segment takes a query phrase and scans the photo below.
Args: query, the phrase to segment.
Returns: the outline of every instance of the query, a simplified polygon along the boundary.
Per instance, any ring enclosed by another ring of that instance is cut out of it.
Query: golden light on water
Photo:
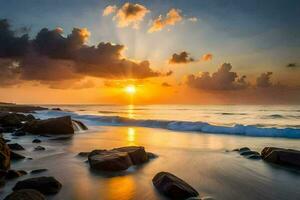
[[[135,129],[131,127],[129,128],[128,129],[127,134],[127,138],[128,142],[132,143],[135,142],[135,137],[136,137],[135,133]]]

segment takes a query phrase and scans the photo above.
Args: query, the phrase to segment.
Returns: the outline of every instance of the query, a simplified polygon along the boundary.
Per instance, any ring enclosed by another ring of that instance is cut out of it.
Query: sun
[[[136,93],[136,87],[133,85],[129,85],[124,88],[124,89],[127,94],[131,94],[131,95]]]

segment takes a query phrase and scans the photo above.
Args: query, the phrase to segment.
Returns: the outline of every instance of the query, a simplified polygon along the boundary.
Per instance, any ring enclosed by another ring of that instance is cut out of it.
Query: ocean
[[[68,115],[83,122],[88,126],[90,130],[76,132],[71,140],[52,140],[46,137],[29,135],[18,137],[8,135],[4,137],[22,145],[26,150],[17,152],[33,160],[27,159],[13,163],[14,169],[29,171],[36,169],[45,168],[49,170],[40,174],[30,174],[7,182],[5,187],[0,192],[0,199],[10,193],[16,182],[30,177],[43,176],[53,176],[62,183],[62,189],[58,194],[46,197],[49,199],[58,200],[62,199],[79,200],[85,199],[94,200],[162,200],[167,199],[157,192],[151,181],[155,174],[162,171],[166,171],[172,173],[186,181],[200,193],[200,197],[211,197],[217,200],[298,200],[300,196],[300,171],[285,168],[267,163],[262,160],[251,160],[239,155],[233,149],[247,146],[253,150],[260,152],[265,146],[273,146],[300,150],[300,106],[271,106],[211,105],[207,106],[189,105],[149,105],[145,106],[89,105],[46,105],[50,108],[60,108],[64,111],[49,110],[43,111],[37,111],[34,115],[40,118],[47,118]],[[106,173],[96,173],[91,170],[85,158],[78,156],[78,152],[84,152],[96,149],[107,149],[131,145],[145,146],[146,150],[157,154],[159,157],[139,167],[131,167],[127,170],[116,174]],[[34,151],[34,146],[39,145],[46,147],[45,151]],[[42,143],[36,144],[31,143],[34,138],[42,139]]]

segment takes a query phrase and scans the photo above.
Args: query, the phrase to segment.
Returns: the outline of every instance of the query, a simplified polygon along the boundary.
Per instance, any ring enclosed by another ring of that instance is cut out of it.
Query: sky
[[[62,103],[71,104],[76,103],[145,104],[296,104],[300,102],[300,3],[296,0],[254,0],[250,1],[242,0],[163,0],[142,1],[76,0],[0,0],[0,101],[22,103]],[[127,86],[135,86],[136,93],[127,93]]]

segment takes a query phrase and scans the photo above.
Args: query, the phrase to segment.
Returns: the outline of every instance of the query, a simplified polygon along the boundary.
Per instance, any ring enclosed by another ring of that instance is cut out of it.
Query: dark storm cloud
[[[247,88],[249,84],[246,81],[246,76],[243,76],[239,77],[236,72],[231,72],[232,66],[228,63],[224,63],[217,71],[210,75],[210,73],[209,72],[205,72],[198,76],[192,74],[187,76],[186,82],[188,86],[192,87],[193,88],[205,90],[234,90]]]
[[[190,55],[185,51],[182,52],[177,54],[178,53],[174,53],[170,59],[169,58],[169,63],[172,64],[180,64],[192,62],[194,61],[194,59],[190,57]]]
[[[106,43],[100,43],[96,46],[87,46],[86,42],[91,33],[85,28],[74,28],[71,34],[67,35],[66,37],[62,35],[64,29],[58,28],[51,30],[44,28],[39,31],[34,40],[29,40],[27,35],[23,35],[19,37],[15,36],[15,32],[12,31],[7,20],[0,20],[0,58],[9,58],[18,59],[18,66],[13,70],[18,70],[20,78],[26,80],[34,80],[42,82],[60,81],[67,80],[79,80],[86,76],[91,76],[103,78],[139,78],[139,79],[172,74],[170,73],[164,74],[151,70],[149,61],[144,61],[138,62],[127,59],[122,54],[126,46],[116,44]],[[1,64],[2,74],[15,74],[11,67],[6,61]]]

